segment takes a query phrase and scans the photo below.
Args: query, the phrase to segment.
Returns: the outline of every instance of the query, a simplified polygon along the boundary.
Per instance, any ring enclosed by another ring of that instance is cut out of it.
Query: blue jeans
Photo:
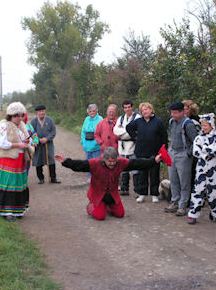
[[[87,160],[94,158],[96,158],[100,157],[100,150],[96,150],[98,151],[86,152],[85,151],[86,157]]]
[[[86,157],[87,160],[94,158],[96,158],[100,157],[100,150],[96,150],[98,151],[86,152],[85,151]],[[87,178],[90,178],[91,176],[91,175],[89,172],[87,175]]]

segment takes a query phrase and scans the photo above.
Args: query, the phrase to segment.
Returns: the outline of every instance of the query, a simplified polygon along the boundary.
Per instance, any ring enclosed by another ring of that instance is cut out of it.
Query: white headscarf
[[[9,105],[8,106],[6,112],[6,114],[12,116],[18,114],[22,114],[26,113],[26,109],[22,103],[20,102],[14,102]]]

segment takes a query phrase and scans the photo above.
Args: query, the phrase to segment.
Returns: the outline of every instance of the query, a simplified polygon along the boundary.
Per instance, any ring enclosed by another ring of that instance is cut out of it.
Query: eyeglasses
[[[24,117],[24,114],[16,114],[14,115],[12,116],[14,117]]]

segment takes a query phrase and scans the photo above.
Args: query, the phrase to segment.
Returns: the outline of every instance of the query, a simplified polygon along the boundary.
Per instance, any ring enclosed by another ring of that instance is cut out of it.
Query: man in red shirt
[[[86,172],[91,172],[91,180],[87,195],[89,200],[89,203],[87,207],[87,213],[93,217],[98,220],[103,220],[106,218],[107,212],[114,216],[120,218],[124,217],[125,212],[124,207],[121,200],[118,189],[119,177],[122,171],[141,170],[151,167],[160,162],[162,156],[158,155],[154,158],[144,159],[145,158],[136,159],[118,158],[117,150],[112,147],[107,147],[104,151],[103,158],[95,158],[88,160],[73,160],[69,158],[66,158],[62,155],[55,155],[56,160],[62,163],[62,165],[75,171]]]
[[[110,104],[107,109],[107,117],[98,123],[95,133],[95,138],[96,142],[100,145],[100,148],[102,154],[105,148],[110,146],[113,147],[117,149],[118,145],[118,137],[113,133],[113,129],[116,123],[117,119],[117,105],[113,104]]]

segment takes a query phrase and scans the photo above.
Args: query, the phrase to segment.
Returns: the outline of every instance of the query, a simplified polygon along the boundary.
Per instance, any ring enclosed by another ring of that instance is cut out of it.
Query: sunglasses
[[[16,114],[14,115],[12,116],[14,117],[24,117],[24,114]]]

